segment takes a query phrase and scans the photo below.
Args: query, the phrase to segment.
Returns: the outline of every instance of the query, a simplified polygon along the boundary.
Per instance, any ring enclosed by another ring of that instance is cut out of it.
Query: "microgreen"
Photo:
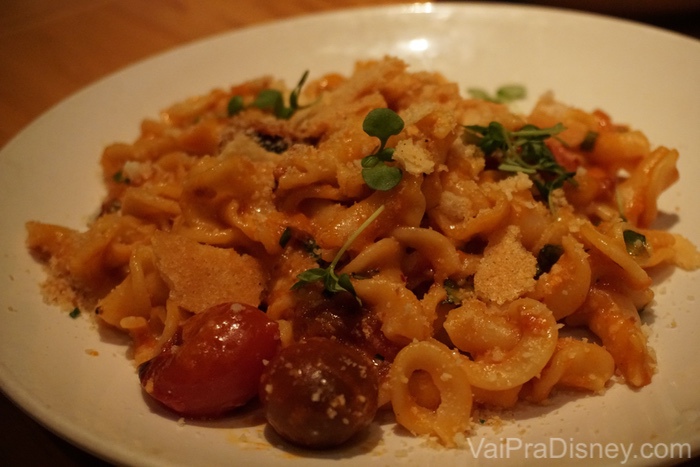
[[[524,99],[527,94],[525,87],[520,85],[506,85],[498,88],[495,95],[491,95],[486,91],[480,88],[469,88],[467,91],[471,97],[488,101],[490,102],[506,104],[517,100]]]
[[[399,183],[402,178],[401,168],[385,164],[393,160],[394,148],[387,148],[386,145],[389,138],[394,135],[398,135],[404,129],[404,123],[400,116],[390,109],[386,108],[378,108],[370,111],[363,121],[363,130],[367,135],[380,139],[380,145],[374,153],[365,157],[361,161],[363,178],[369,187],[376,190],[385,191],[392,189]]]
[[[558,163],[545,143],[546,139],[559,133],[566,128],[560,123],[550,128],[541,129],[534,125],[526,125],[516,131],[508,131],[502,124],[493,121],[487,127],[476,125],[465,126],[464,140],[468,143],[475,144],[481,148],[486,156],[491,158],[497,162],[499,170],[507,172],[523,172],[529,176],[537,188],[542,198],[548,203],[552,191],[563,186],[564,182],[569,181],[573,183],[574,172],[568,172]]]
[[[243,97],[239,95],[234,95],[229,101],[227,106],[227,110],[228,116],[232,116],[236,114],[245,108],[245,103],[244,105]]]
[[[310,283],[321,281],[324,285],[324,289],[328,292],[333,293],[344,291],[351,293],[361,305],[361,300],[357,296],[354,288],[351,282],[349,274],[343,273],[337,276],[335,269],[338,263],[350,246],[358,237],[381,213],[386,206],[382,205],[369,216],[360,226],[357,230],[353,232],[343,245],[329,265],[324,268],[319,267],[309,269],[297,275],[298,281],[292,286],[292,290],[298,289]]]
[[[302,88],[308,77],[310,71],[306,70],[295,87],[291,92],[289,98],[289,106],[285,105],[283,93],[278,90],[272,89],[265,89],[259,92],[250,106],[258,108],[266,111],[270,111],[277,117],[281,119],[288,119],[298,110],[305,108],[299,105],[298,101]],[[232,116],[246,108],[241,95],[234,95],[229,101],[227,107],[228,116]]]

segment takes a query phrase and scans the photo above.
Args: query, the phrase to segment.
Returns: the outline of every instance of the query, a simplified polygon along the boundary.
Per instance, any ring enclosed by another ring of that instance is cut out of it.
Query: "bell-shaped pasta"
[[[508,349],[495,348],[481,354],[472,355],[473,360],[465,360],[465,365],[470,383],[476,387],[491,390],[507,390],[522,384],[539,374],[549,360],[555,349],[558,335],[557,324],[551,312],[545,305],[532,299],[525,298],[514,301],[503,309],[503,316],[515,326],[520,334],[516,344]],[[448,324],[449,316],[445,328],[453,342],[459,339],[458,334],[466,331],[464,327]],[[497,337],[500,332],[494,332],[485,328],[484,332],[490,332]],[[510,336],[509,332],[504,335]]]
[[[132,216],[112,214],[107,214],[96,219],[89,230],[82,232],[54,225],[28,222],[26,226],[28,231],[27,246],[38,257],[51,258],[50,268],[59,276],[70,277],[71,286],[80,291],[90,301],[102,298],[123,280],[133,251],[136,246],[145,243],[154,230],[154,226],[144,223]]]
[[[464,197],[445,191],[440,200],[440,205],[429,212],[431,219],[452,239],[465,242],[480,234],[487,235],[499,227],[509,214],[510,208],[507,197],[500,190],[495,189],[481,194],[482,204],[474,207],[472,198]]]
[[[628,131],[603,131],[598,134],[592,151],[588,154],[591,161],[602,166],[607,166],[612,169],[627,168],[635,167],[638,163],[650,153],[650,145],[648,140],[644,134],[636,130]]]
[[[431,336],[436,313],[435,308],[425,307],[412,291],[406,287],[401,268],[401,263],[404,252],[398,241],[393,238],[385,238],[369,246],[342,269],[342,273],[365,273],[373,271],[380,271],[369,278],[355,281],[354,286],[357,295],[367,307],[376,313],[382,323],[381,330],[388,339],[403,346],[415,339],[424,340]]]
[[[548,398],[552,389],[556,386],[600,392],[615,372],[615,364],[613,358],[606,349],[594,343],[568,338],[559,338],[557,348],[551,359],[539,376],[532,379],[528,384],[528,389],[525,398],[534,402],[541,402]]]
[[[432,335],[433,325],[436,315],[434,310],[429,310],[422,306],[418,298],[400,281],[393,277],[386,277],[383,273],[372,278],[356,281],[354,285],[357,295],[362,299],[363,303],[376,313],[382,323],[381,330],[386,337],[393,342],[404,345],[414,340],[425,340]]]
[[[203,158],[184,181],[181,199],[182,215],[177,227],[200,232],[195,238],[212,239],[208,243],[214,243],[221,234],[229,241],[238,239],[233,230],[250,242],[257,242],[263,245],[267,252],[280,252],[279,239],[284,229],[282,216],[277,212],[271,198],[275,181],[272,174],[272,165],[232,155],[223,159]]]
[[[455,437],[469,428],[472,404],[472,395],[468,378],[463,365],[463,357],[434,340],[410,343],[398,353],[389,371],[389,380],[392,406],[396,416],[397,422],[416,435],[436,435],[446,446],[455,446],[456,442]],[[430,383],[424,379],[411,385],[411,380],[417,372],[419,376],[426,373],[430,376]],[[421,401],[429,406],[420,405],[417,401]],[[412,394],[412,390],[425,393]],[[434,406],[439,398],[439,405]]]
[[[612,355],[616,366],[629,385],[637,387],[645,386],[651,382],[652,375],[655,371],[655,359],[647,346],[647,339],[642,329],[638,312],[630,298],[614,291],[596,287],[592,287],[586,301],[579,312],[583,315],[590,330],[600,338],[607,351]]]
[[[648,227],[658,215],[657,201],[662,192],[678,180],[679,175],[676,164],[679,156],[678,152],[664,147],[659,147],[652,152],[631,172],[630,177],[619,185],[617,189],[622,211],[629,222],[640,227]]]
[[[129,261],[129,273],[125,279],[99,302],[97,306],[98,316],[105,322],[113,326],[119,327],[121,319],[132,316],[148,317],[150,313],[152,305],[162,305],[167,297],[168,289],[157,270],[153,253],[150,247],[141,246],[135,249]]]
[[[389,270],[394,270],[398,273],[402,253],[400,243],[394,239],[389,237],[380,240],[370,245],[361,252],[346,265],[341,271],[348,274],[359,273],[364,273],[371,270],[380,269],[385,272]]]
[[[472,386],[472,391],[474,403],[491,408],[498,409],[507,409],[515,407],[518,401],[523,385],[517,385],[512,388],[503,390],[491,390],[480,388],[476,386]]]
[[[529,296],[543,302],[552,312],[556,320],[560,320],[576,311],[585,301],[591,281],[591,269],[587,254],[582,245],[569,235],[562,239],[563,254],[548,273],[544,273],[538,280],[534,292]]]
[[[651,279],[647,273],[635,260],[627,251],[624,240],[612,230],[612,235],[608,235],[592,225],[589,221],[580,226],[580,233],[584,244],[594,248],[611,261],[621,268],[620,270],[631,287],[637,289],[643,289],[651,286]],[[611,271],[610,274],[614,276],[620,275],[618,271]]]
[[[516,346],[521,336],[517,321],[513,317],[496,307],[489,307],[482,301],[475,299],[471,299],[463,302],[461,306],[450,311],[443,325],[447,332],[453,344],[462,351],[474,355],[481,355],[495,349],[502,351],[508,351]]]
[[[122,199],[122,213],[134,216],[165,228],[181,212],[179,204],[176,200],[166,198],[148,189],[140,188],[128,188],[125,192]]]
[[[402,227],[396,229],[391,232],[391,236],[406,246],[415,249],[432,264],[434,271],[436,282],[441,283],[449,276],[460,271],[461,267],[461,262],[454,244],[448,240],[445,236],[435,230],[422,228],[410,227]]]

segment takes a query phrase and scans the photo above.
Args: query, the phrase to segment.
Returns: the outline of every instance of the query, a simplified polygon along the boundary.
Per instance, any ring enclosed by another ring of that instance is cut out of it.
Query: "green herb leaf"
[[[356,293],[354,287],[351,282],[349,274],[344,273],[339,276],[336,284],[337,290],[334,291],[347,291],[356,297]]]
[[[402,173],[399,168],[382,164],[380,165],[376,165],[370,168],[362,168],[362,174],[363,178],[368,186],[374,190],[387,191],[395,187],[402,180]]]
[[[444,303],[460,306],[463,301],[459,295],[459,287],[455,281],[451,279],[447,279],[443,282],[443,286],[445,289],[447,297]]]
[[[260,91],[250,106],[258,108],[265,111],[271,111],[277,117],[283,119],[288,119],[298,110],[305,108],[299,105],[298,98],[310,72],[306,70],[295,87],[291,92],[289,98],[289,106],[285,105],[283,94],[279,91],[274,89],[265,89]],[[245,108],[242,96],[236,95],[229,100],[227,111],[229,117],[236,114]]]
[[[369,111],[363,122],[363,132],[380,140],[380,145],[377,151],[361,160],[363,178],[369,187],[376,190],[387,191],[395,187],[402,180],[402,171],[397,167],[385,165],[393,160],[394,148],[386,148],[387,141],[391,136],[400,134],[404,127],[404,123],[401,117],[392,110],[387,108],[379,108]]]
[[[391,136],[399,134],[403,129],[404,123],[400,116],[390,109],[386,108],[378,108],[370,111],[365,118],[363,122],[363,131],[370,136],[379,138],[381,142],[380,150],[383,149],[387,141]]]
[[[273,89],[266,89],[261,91],[260,91],[251,105],[262,110],[272,111],[276,115],[284,111],[284,101],[282,93],[280,91]]]
[[[446,297],[442,303],[460,306],[465,298],[474,291],[473,275],[457,280],[448,278],[443,281],[443,286],[446,292]]]
[[[298,99],[302,89],[307,79],[309,74],[307,69],[303,74],[301,78],[295,87],[291,92],[289,97],[290,105],[289,107],[292,113],[303,107],[299,106]]]
[[[319,252],[320,248],[313,238],[309,238],[308,240],[304,241],[304,248],[309,254],[317,263],[321,264],[323,261],[321,256]]]
[[[312,268],[300,273],[296,278],[300,280],[292,286],[293,290],[299,288],[307,283],[314,282],[325,278],[327,274],[327,270],[322,268]]]
[[[623,237],[626,247],[628,253],[633,256],[644,256],[648,255],[648,246],[647,241],[645,235],[642,234],[633,230],[628,229],[623,231]]]
[[[377,166],[378,163],[379,165],[380,159],[375,155],[365,156],[361,161],[361,166],[364,168],[371,168]]]
[[[337,293],[343,291],[351,293],[361,305],[361,300],[357,296],[349,275],[344,272],[338,276],[335,272],[335,268],[346,251],[357,238],[381,213],[386,207],[382,205],[370,215],[350,237],[349,237],[328,266],[324,268],[311,268],[297,275],[298,280],[292,287],[293,291],[311,283],[319,281],[323,282],[325,291],[332,293]]]
[[[227,115],[230,117],[240,112],[245,107],[242,96],[238,95],[234,95],[229,101],[227,107]]]
[[[554,189],[562,187],[567,180],[574,184],[574,172],[567,172],[555,159],[552,153],[546,145],[545,140],[563,131],[565,127],[560,123],[550,128],[541,129],[533,125],[527,125],[516,131],[509,131],[498,122],[493,121],[487,127],[475,125],[465,126],[464,143],[478,145],[487,157],[497,161],[499,170],[509,172],[523,172],[529,176],[538,190],[542,198],[549,203],[551,193]]]
[[[507,85],[501,87],[497,89],[496,94],[498,101],[502,103],[506,103],[526,98],[527,94],[525,87],[520,85]]]
[[[518,100],[523,99],[527,96],[526,87],[519,85],[506,85],[498,88],[493,96],[483,89],[479,88],[469,88],[467,91],[471,97],[488,101],[490,102],[506,104]]]
[[[292,231],[290,227],[287,227],[283,232],[280,237],[279,241],[279,245],[283,248],[286,247],[286,246],[292,237]]]

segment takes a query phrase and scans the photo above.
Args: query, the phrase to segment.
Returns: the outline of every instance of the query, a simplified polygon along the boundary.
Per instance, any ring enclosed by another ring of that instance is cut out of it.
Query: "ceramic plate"
[[[525,407],[505,415],[502,427],[478,426],[464,450],[445,450],[405,435],[388,420],[375,423],[364,440],[343,450],[306,454],[278,447],[254,410],[214,423],[182,423],[164,414],[144,400],[123,337],[97,330],[87,317],[74,318],[42,302],[38,285],[45,276],[24,249],[24,222],[33,219],[81,228],[96,210],[104,193],[100,182],[98,160],[105,144],[134,139],[141,120],[184,98],[265,74],[273,74],[293,84],[307,68],[312,76],[334,71],[349,73],[355,60],[394,55],[404,58],[414,69],[438,70],[461,86],[491,89],[508,82],[526,85],[530,98],[518,106],[527,111],[538,95],[551,90],[561,100],[587,110],[603,108],[616,120],[643,130],[654,145],[665,145],[679,149],[681,180],[661,197],[662,224],[698,243],[700,152],[700,41],[621,20],[549,9],[496,5],[440,3],[358,9],[297,18],[232,32],[188,45],[137,64],[92,85],[53,108],[19,134],[0,152],[0,185],[3,191],[0,221],[0,377],[2,390],[42,424],[79,446],[115,463],[134,465],[322,465],[333,459],[338,466],[421,465],[518,465],[542,462],[536,458],[546,453],[552,464],[569,465],[573,462],[626,465],[667,463],[700,447],[700,367],[696,337],[700,324],[696,298],[700,274],[677,271],[657,279],[656,302],[646,315],[652,330],[650,341],[658,354],[659,370],[652,384],[638,391],[616,384],[603,396],[557,397],[547,407]],[[548,452],[538,451],[527,443],[546,443]]]

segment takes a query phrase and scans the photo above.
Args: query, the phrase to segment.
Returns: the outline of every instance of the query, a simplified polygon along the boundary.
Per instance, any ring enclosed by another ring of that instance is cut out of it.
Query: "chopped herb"
[[[127,177],[125,177],[122,171],[118,171],[112,176],[112,180],[117,183],[119,183],[130,184],[131,180]]]
[[[273,111],[274,114],[279,117],[285,116],[287,111],[285,106],[283,94],[279,90],[273,89],[265,89],[260,91],[251,105],[262,110],[266,110]]]
[[[465,291],[469,290],[473,290],[473,275],[459,282],[452,279],[447,279],[443,281],[443,286],[446,292],[446,299],[441,303],[460,306],[463,300]]]
[[[535,279],[538,279],[542,274],[550,272],[552,267],[559,259],[563,255],[564,251],[563,246],[552,244],[545,244],[538,253],[537,258],[537,263]]]
[[[506,85],[498,88],[494,97],[488,93],[488,92],[480,88],[469,88],[467,91],[473,98],[485,100],[491,102],[506,104],[517,100],[524,99],[527,94],[525,87],[520,85]]]
[[[588,131],[580,145],[580,149],[583,151],[589,152],[593,150],[598,137],[598,133],[593,131]]]
[[[279,245],[283,248],[287,245],[290,240],[292,236],[292,231],[290,227],[287,227],[283,232],[280,237],[279,241]]]
[[[69,314],[69,316],[74,319],[78,317],[80,314],[81,313],[79,308],[75,307]]]
[[[283,93],[278,90],[272,89],[265,89],[259,92],[251,104],[252,107],[256,107],[262,110],[273,112],[276,117],[283,119],[288,119],[298,110],[303,108],[298,101],[301,90],[309,75],[309,70],[305,71],[300,80],[290,94],[289,99],[289,106],[285,105]],[[234,95],[229,101],[227,107],[227,112],[229,117],[236,114],[245,108],[242,96],[238,95]]]
[[[508,131],[502,124],[493,121],[487,127],[476,125],[465,126],[464,142],[475,144],[480,147],[486,156],[495,160],[498,164],[498,169],[507,172],[522,172],[528,174],[544,200],[549,204],[551,191],[562,186],[567,181],[573,182],[574,172],[568,172],[558,163],[545,143],[546,139],[559,133],[565,129],[561,122],[550,128],[541,129],[534,125],[526,125],[516,131]]]
[[[307,69],[303,74],[301,78],[295,87],[291,92],[289,97],[290,105],[289,109],[293,112],[303,107],[299,106],[298,99],[304,84],[308,78],[309,72]]]
[[[239,95],[234,95],[229,101],[227,107],[227,113],[229,117],[234,115],[243,110],[245,106],[243,101],[243,97]]]
[[[623,237],[626,247],[628,253],[633,256],[643,256],[648,255],[648,247],[646,237],[642,234],[633,230],[628,229],[623,231]]]
[[[334,293],[345,291],[351,293],[361,305],[361,300],[357,296],[348,274],[344,273],[338,276],[335,272],[335,268],[347,249],[357,238],[381,213],[386,208],[382,205],[370,215],[356,231],[352,233],[338,252],[330,264],[324,268],[311,268],[297,275],[298,281],[292,286],[292,290],[298,289],[310,283],[319,281],[324,283],[324,288],[327,292]]]
[[[361,160],[363,178],[369,187],[376,190],[385,191],[392,189],[399,183],[402,178],[401,168],[385,164],[393,160],[394,148],[385,148],[387,141],[393,135],[398,135],[403,129],[404,123],[400,116],[390,109],[386,108],[377,108],[369,112],[363,121],[363,130],[370,136],[377,137],[380,141],[380,145],[377,151]]]
[[[310,256],[320,264],[324,263],[324,262],[319,252],[320,248],[313,238],[309,238],[303,242],[305,250],[310,254]]]

